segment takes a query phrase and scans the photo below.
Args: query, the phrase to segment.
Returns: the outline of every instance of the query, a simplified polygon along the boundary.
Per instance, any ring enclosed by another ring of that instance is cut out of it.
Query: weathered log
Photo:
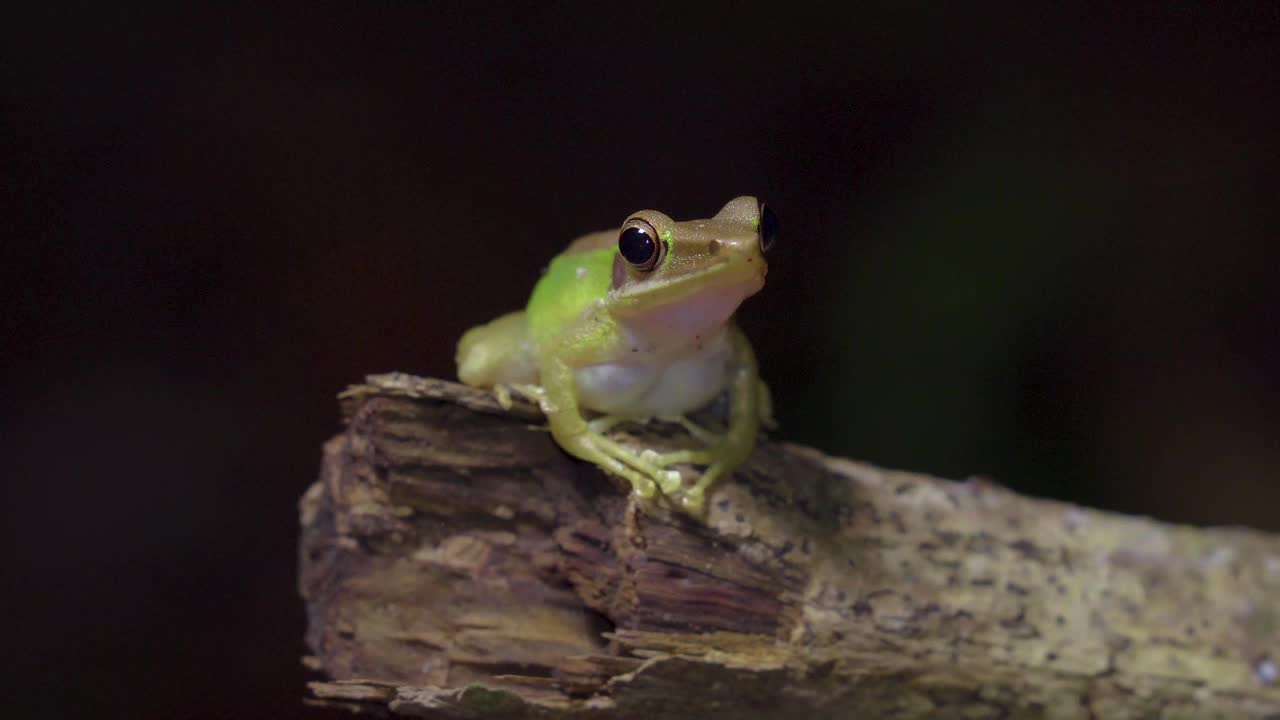
[[[341,395],[347,430],[325,444],[321,477],[302,498],[301,587],[309,615],[307,663],[330,678],[310,684],[312,701],[368,711],[443,718],[700,718],[729,713],[738,718],[1280,717],[1280,538],[1247,530],[1176,526],[1017,495],[987,480],[954,482],[833,458],[803,447],[763,439],[749,464],[711,492],[705,519],[631,499],[617,480],[560,452],[530,404],[502,410],[490,395],[450,383],[396,374],[372,377]],[[620,429],[619,437],[679,445],[683,432],[653,426]]]

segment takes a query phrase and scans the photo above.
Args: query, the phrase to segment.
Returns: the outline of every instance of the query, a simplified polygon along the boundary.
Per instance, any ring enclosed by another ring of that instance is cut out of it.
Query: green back
[[[546,340],[553,338],[580,316],[584,308],[597,300],[603,299],[610,289],[612,278],[612,269],[616,248],[610,247],[593,251],[557,255],[534,288],[526,309],[529,330],[535,345],[542,346]],[[585,270],[580,276],[579,269]]]

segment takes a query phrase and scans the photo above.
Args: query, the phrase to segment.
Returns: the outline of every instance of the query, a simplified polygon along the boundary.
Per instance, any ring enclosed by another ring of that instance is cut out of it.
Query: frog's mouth
[[[630,281],[613,291],[616,315],[624,319],[654,315],[673,316],[686,312],[695,316],[722,316],[725,321],[743,300],[763,288],[768,267],[762,262],[756,264],[726,261],[673,280]]]

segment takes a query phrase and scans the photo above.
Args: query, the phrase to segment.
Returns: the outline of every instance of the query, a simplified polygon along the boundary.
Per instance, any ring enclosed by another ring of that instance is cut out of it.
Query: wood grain
[[[1016,495],[986,480],[955,482],[833,458],[808,448],[763,440],[749,464],[711,492],[705,519],[631,499],[617,480],[562,454],[543,427],[537,408],[522,403],[505,411],[486,393],[441,381],[396,374],[371,377],[340,396],[347,430],[325,444],[320,479],[301,498],[300,584],[309,616],[307,663],[327,677],[310,685],[311,701],[369,712],[438,718],[775,718],[997,718],[1280,717],[1280,538],[1252,531],[1175,526]],[[684,435],[670,427],[626,428],[618,438],[677,447]]]

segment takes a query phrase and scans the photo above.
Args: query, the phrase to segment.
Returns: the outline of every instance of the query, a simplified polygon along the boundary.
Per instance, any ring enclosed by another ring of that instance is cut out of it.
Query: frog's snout
[[[731,235],[718,237],[710,240],[707,246],[707,254],[710,256],[736,258],[755,263],[763,263],[763,256],[758,238],[754,235]]]

